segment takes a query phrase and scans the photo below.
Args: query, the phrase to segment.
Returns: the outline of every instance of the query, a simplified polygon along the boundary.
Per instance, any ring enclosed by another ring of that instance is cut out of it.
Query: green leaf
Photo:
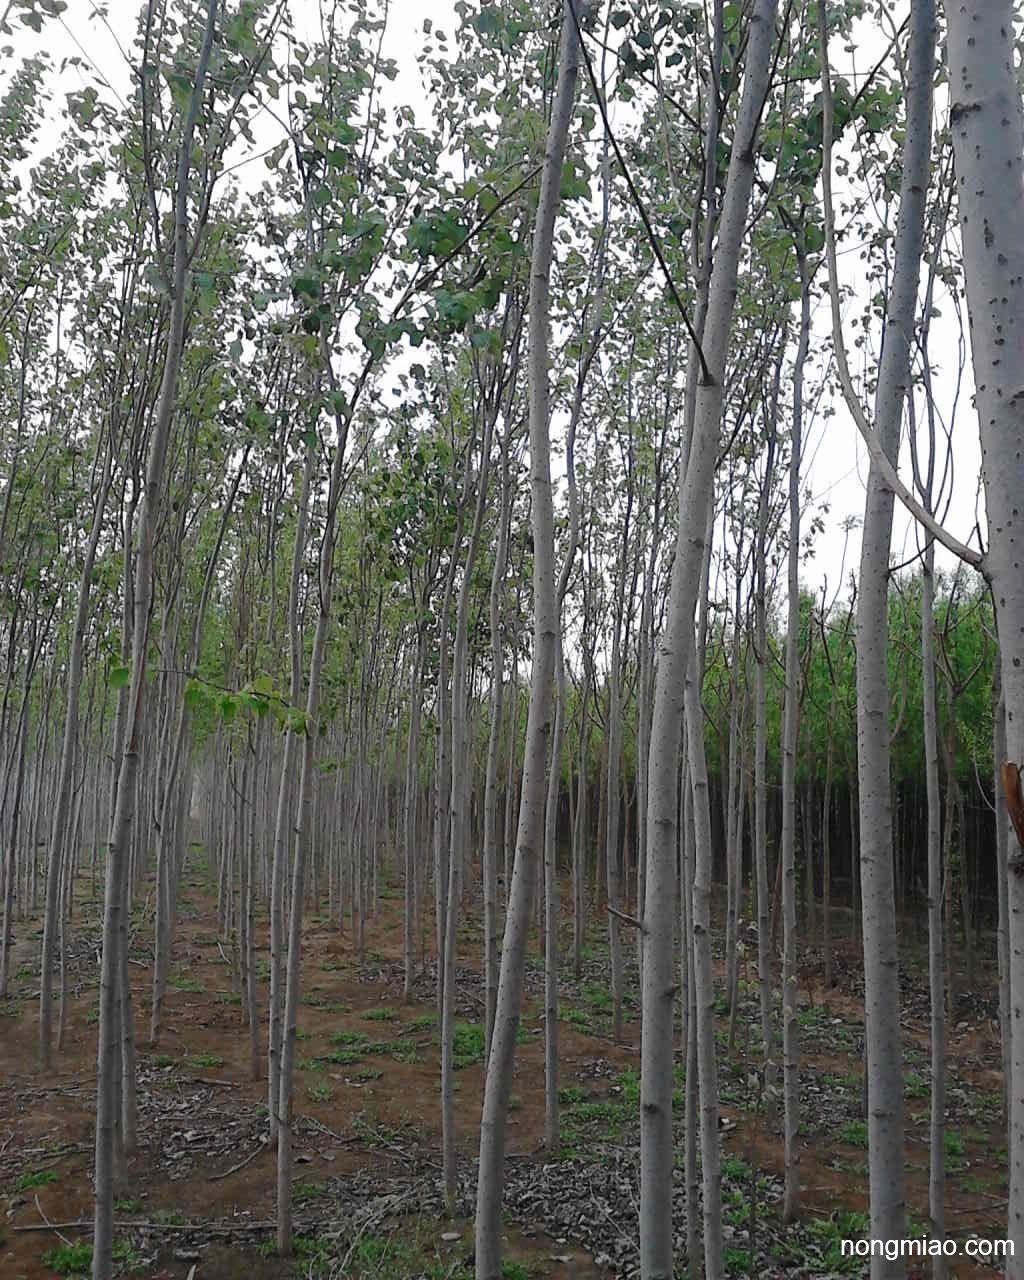
[[[184,700],[186,708],[191,712],[195,713],[203,706],[206,700],[206,690],[198,680],[189,680],[184,692]]]
[[[220,700],[218,706],[221,716],[226,724],[230,724],[234,717],[238,709],[238,701],[236,697],[229,694],[224,694]]]
[[[497,34],[501,26],[501,21],[497,12],[491,6],[482,9],[474,22],[481,35],[486,36]]]
[[[121,665],[112,668],[109,677],[109,684],[111,688],[118,689],[122,688],[128,685],[130,680],[130,667]]]
[[[299,438],[311,449],[315,449],[318,444],[318,437],[315,430],[310,429],[300,433]]]

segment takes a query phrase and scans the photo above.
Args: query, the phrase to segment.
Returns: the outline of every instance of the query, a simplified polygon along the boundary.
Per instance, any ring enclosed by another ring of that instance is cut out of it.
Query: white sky
[[[814,556],[803,568],[804,585],[820,594],[826,580],[830,598],[858,564],[860,540],[859,528],[848,534],[843,528],[850,517],[862,518],[867,467],[867,452],[839,395],[833,397],[835,416],[813,420],[807,433],[803,482],[813,493],[814,503],[828,502],[824,531],[817,539]],[[73,0],[60,20],[47,20],[40,35],[14,21],[15,36],[0,40],[14,48],[14,58],[0,68],[0,87],[19,58],[45,50],[57,66],[63,58],[83,54],[118,88],[126,84],[126,69],[110,31],[93,16],[92,0]],[[394,100],[411,104],[424,124],[427,107],[415,59],[422,40],[422,21],[428,17],[451,36],[457,25],[453,0],[392,0],[390,19],[383,52],[397,62],[400,73],[391,90]],[[975,522],[985,523],[977,491],[980,458],[976,420],[971,401],[972,382],[968,349],[954,438],[955,488],[946,524],[959,539],[972,542]],[[949,300],[938,295],[935,302],[942,315],[933,322],[931,349],[933,366],[937,366],[935,389],[941,417],[949,419],[956,387],[958,330]],[[911,560],[919,543],[913,522],[897,504],[892,546],[894,563]],[[136,0],[108,0],[108,18],[125,45],[138,10]],[[862,265],[855,246],[844,240],[840,271],[861,299],[866,287],[856,274]],[[60,110],[64,94],[93,81],[71,67],[57,79],[55,102]],[[821,350],[832,329],[827,307],[818,302],[814,317],[814,348]],[[298,26],[316,23],[317,0],[290,0]],[[866,29],[865,45],[857,50],[857,65],[870,66],[875,56],[871,46],[881,39],[876,29]],[[909,450],[905,441],[900,471],[907,484],[912,483]],[[855,373],[857,353],[852,330],[847,333],[848,350]],[[939,565],[951,568],[953,559],[939,549]],[[861,304],[855,300],[846,310],[855,315]],[[256,164],[256,182],[262,179],[261,165]],[[838,48],[833,52],[839,64],[844,56]],[[837,181],[837,202],[843,188]]]

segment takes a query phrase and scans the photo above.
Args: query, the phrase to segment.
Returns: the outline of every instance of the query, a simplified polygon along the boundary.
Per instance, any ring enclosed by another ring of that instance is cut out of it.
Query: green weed
[[[63,1244],[42,1254],[42,1263],[60,1276],[74,1276],[87,1275],[91,1269],[92,1261],[92,1245],[85,1242],[76,1242],[72,1244]]]
[[[750,1167],[743,1159],[731,1153],[723,1155],[721,1162],[721,1172],[723,1177],[736,1181],[748,1180],[751,1172]]]
[[[868,1145],[868,1134],[866,1122],[860,1121],[851,1121],[842,1127],[840,1131],[840,1138],[846,1144],[866,1149]]]
[[[382,1007],[367,1010],[363,1012],[362,1016],[364,1020],[377,1021],[385,1021],[390,1022],[396,1020],[398,1016],[394,1010]]]
[[[305,1182],[301,1181],[293,1184],[293,1201],[297,1204],[305,1203],[323,1195],[326,1190],[326,1183],[318,1182]]]
[[[205,989],[204,985],[195,980],[186,978],[179,975],[169,975],[166,980],[167,985],[179,991],[196,994],[203,993]]]
[[[210,1053],[199,1053],[191,1056],[188,1060],[190,1065],[197,1068],[214,1068],[223,1066],[225,1061],[223,1057]]]
[[[361,1046],[368,1043],[369,1037],[362,1031],[341,1030],[331,1034],[330,1039],[332,1043],[339,1045]]]

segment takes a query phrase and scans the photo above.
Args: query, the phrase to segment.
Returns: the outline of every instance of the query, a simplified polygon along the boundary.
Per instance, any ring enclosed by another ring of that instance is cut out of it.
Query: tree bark
[[[896,930],[887,655],[889,562],[894,491],[873,459],[868,481],[857,602],[857,705],[860,881],[865,979],[865,1038],[867,1065],[871,1238],[896,1241],[905,1235],[902,1056],[899,1017],[898,939]],[[933,80],[935,69],[935,14],[932,0],[912,0],[901,194],[886,323],[875,396],[875,424],[883,460],[896,467],[904,402],[910,378],[910,342],[914,332],[929,171]],[[830,172],[833,110],[823,5],[818,11],[822,68],[826,235],[834,319],[838,303]],[[872,1280],[892,1280],[905,1274],[903,1259],[875,1255],[871,1262]]]
[[[475,1271],[477,1280],[499,1280],[501,1269],[501,1208],[506,1124],[521,1003],[526,944],[538,861],[543,846],[547,749],[551,731],[552,693],[559,622],[554,559],[554,529],[550,466],[549,413],[549,298],[555,222],[577,77],[579,52],[575,21],[575,0],[565,0],[558,77],[548,134],[534,236],[530,278],[528,379],[531,485],[534,552],[534,649],[516,852],[508,901],[492,1046],[487,1068],[481,1130],[475,1235]]]
[[[800,477],[803,407],[803,377],[810,336],[810,287],[805,256],[798,250],[800,285],[800,322],[798,346],[793,373],[793,400],[789,481],[789,539],[787,563],[788,612],[785,651],[785,698],[782,749],[782,828],[781,837],[783,940],[782,1001],[784,1145],[784,1187],[783,1222],[791,1222],[798,1216],[800,1203],[798,1134],[799,1124],[799,1027],[797,1020],[797,940],[795,851],[797,750],[799,739],[800,679],[799,629],[800,621],[799,575],[800,551]],[[809,860],[810,852],[805,836],[804,856]]]
[[[664,890],[672,881],[677,845],[676,777],[679,727],[682,723],[686,672],[693,650],[693,623],[707,535],[709,499],[719,447],[726,359],[754,172],[754,145],[769,85],[775,36],[776,0],[758,0],[751,15],[742,96],[739,105],[702,334],[704,373],[697,388],[692,438],[681,479],[677,539],[664,632],[659,645],[649,756],[641,1072],[641,1269],[644,1280],[669,1280],[673,1273],[671,1192],[672,1150],[671,1111],[672,1102],[673,894]],[[710,1276],[721,1268],[719,1241],[704,1239]],[[706,804],[706,789],[698,796],[699,778],[693,783],[699,851],[704,814],[696,813],[699,804]],[[717,1180],[717,1170],[705,1167],[705,1193]],[[694,884],[695,931],[710,923],[696,917],[698,890]],[[714,1040],[704,1051],[714,1055]],[[702,718],[693,721],[702,734]]]
[[[100,985],[95,1160],[95,1205],[92,1280],[108,1280],[112,1277],[114,1138],[117,1110],[115,1067],[120,1060],[119,1013],[121,919],[128,870],[129,834],[135,808],[140,738],[143,725],[150,609],[153,590],[153,544],[162,497],[164,472],[184,350],[187,269],[190,256],[188,219],[189,183],[194,135],[214,41],[218,0],[208,0],[205,26],[178,153],[174,201],[173,253],[171,261],[169,328],[162,380],[151,438],[139,524],[133,585],[134,599],[130,686],[126,715],[124,752],[119,766],[114,813],[108,845]]]
[[[1024,237],[1020,214],[1024,190],[1023,119],[1014,48],[1014,8],[1008,0],[966,0],[946,7],[951,132],[956,171],[958,210],[968,307],[988,525],[987,570],[995,604],[1005,716],[1007,761],[1024,760],[1024,587],[1020,572],[1023,532],[1020,495],[1020,459],[1024,452]],[[1011,1027],[1009,1236],[1015,1252],[1007,1264],[1007,1276],[1014,1280],[1024,1276],[1024,1018],[1018,1013],[1024,999],[1024,853],[1017,838],[1008,860],[1007,888]]]

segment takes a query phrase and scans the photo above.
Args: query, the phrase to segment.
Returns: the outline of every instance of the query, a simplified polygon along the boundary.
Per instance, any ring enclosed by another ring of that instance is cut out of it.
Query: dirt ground
[[[312,1261],[283,1261],[272,1253],[276,1163],[266,1140],[266,1081],[253,1081],[230,947],[217,938],[216,897],[200,851],[193,850],[183,885],[162,1040],[147,1044],[150,967],[142,942],[151,936],[148,899],[141,893],[134,918],[139,927],[130,967],[139,1044],[138,1148],[118,1189],[117,1220],[126,1273],[161,1280],[277,1280],[297,1275],[464,1275],[473,1247],[470,1221],[402,1212],[402,1190],[439,1174],[440,1094],[432,977],[425,973],[410,1004],[401,995],[402,900],[398,888],[384,892],[362,956],[354,954],[347,931],[310,912],[305,925],[295,1104],[300,1120],[294,1173],[297,1233],[304,1242],[349,1231],[345,1269],[316,1271]],[[43,1077],[36,1066],[38,919],[17,925],[11,998],[0,1012],[0,1280],[49,1280],[60,1243],[89,1239],[94,1129],[98,920],[82,881],[71,953],[65,1042],[54,1072]],[[838,965],[839,985],[823,992],[816,953],[807,952],[802,993],[802,1247],[823,1252],[846,1218],[867,1208],[867,1153],[858,1123],[863,1019],[855,955]],[[988,1000],[961,1012],[950,1036],[950,1132],[947,1148],[947,1229],[952,1235],[1000,1238],[1005,1234],[1006,1140],[1001,1114],[998,1041]],[[635,1132],[618,1130],[622,1092],[639,1071],[639,1031],[634,1009],[622,1044],[612,1043],[601,976],[569,987],[560,1035],[560,1077],[565,1087],[562,1140],[570,1155],[635,1141]],[[742,1251],[749,1170],[767,1175],[759,1212],[770,1221],[782,1159],[781,1143],[766,1131],[762,1103],[752,1101],[743,1006],[734,1055],[719,1054],[725,1156],[735,1182],[725,1181],[730,1271],[740,1274],[752,1265]],[[927,1222],[928,1152],[927,1009],[911,977],[905,1007],[908,1206],[913,1223]],[[509,1161],[544,1161],[543,1033],[536,958],[531,965],[509,1131]],[[455,1097],[465,1178],[472,1179],[483,1081],[471,1027],[481,1019],[480,937],[472,903],[461,936],[459,1017],[469,1029]],[[506,1254],[523,1268],[508,1274],[563,1279],[617,1275],[615,1260],[547,1231],[542,1208],[533,1220],[508,1220]],[[383,1187],[398,1187],[385,1222],[353,1232],[349,1210]],[[266,1010],[266,921],[259,930],[259,1007]],[[796,1256],[761,1275],[824,1274]],[[956,1260],[949,1272],[962,1280],[994,1271]],[[600,943],[591,950],[596,974],[602,972]]]

